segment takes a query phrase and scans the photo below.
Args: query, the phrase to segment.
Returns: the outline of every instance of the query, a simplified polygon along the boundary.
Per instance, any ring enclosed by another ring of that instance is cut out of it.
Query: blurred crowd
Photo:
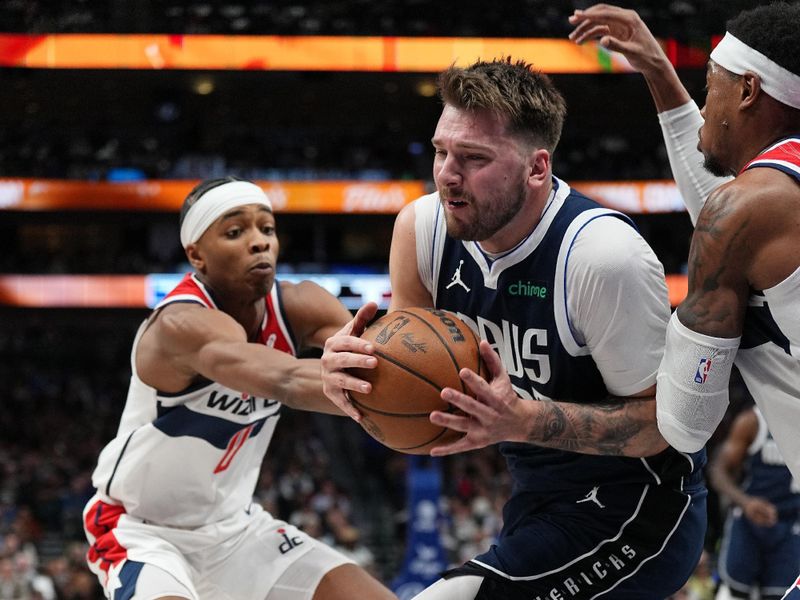
[[[584,8],[592,3],[586,0],[572,0],[556,3],[545,0],[507,0],[501,3],[488,4],[435,0],[408,0],[404,2],[373,2],[369,0],[288,0],[247,2],[232,0],[140,0],[132,1],[66,0],[57,4],[40,0],[6,0],[0,13],[9,30],[35,32],[124,32],[313,35],[492,36],[498,37],[555,36],[566,33],[565,16],[575,8]],[[745,0],[730,0],[726,2],[675,0],[660,2],[649,0],[630,0],[622,4],[640,11],[657,35],[696,38],[715,32],[727,15],[753,3]]]

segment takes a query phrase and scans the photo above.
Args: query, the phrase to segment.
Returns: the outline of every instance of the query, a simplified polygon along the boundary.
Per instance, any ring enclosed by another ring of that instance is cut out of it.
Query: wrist
[[[649,57],[644,61],[640,69],[641,74],[649,81],[660,81],[668,78],[670,73],[674,73],[674,67],[667,57],[663,52],[659,53]]]
[[[511,441],[523,443],[535,443],[535,440],[541,439],[541,432],[537,431],[537,424],[540,420],[537,418],[542,404],[540,401],[528,401],[521,399],[517,401],[520,408],[518,422],[521,425],[512,437]]]

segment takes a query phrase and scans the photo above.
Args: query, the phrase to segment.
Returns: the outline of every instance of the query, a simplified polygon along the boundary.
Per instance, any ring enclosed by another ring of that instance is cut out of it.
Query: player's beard
[[[522,181],[504,195],[492,198],[487,201],[476,201],[475,197],[464,193],[463,198],[475,211],[474,219],[468,221],[458,220],[446,210],[445,215],[448,235],[456,239],[467,241],[483,241],[490,238],[509,223],[523,208],[526,198],[526,189]]]
[[[725,168],[716,158],[703,152],[704,159],[703,166],[708,172],[717,177],[724,177],[731,174],[730,170]]]
[[[703,130],[705,125],[698,130],[698,137],[697,150],[703,155],[703,168],[716,177],[724,177],[730,175],[735,175],[735,173],[725,168],[717,158],[703,148]]]

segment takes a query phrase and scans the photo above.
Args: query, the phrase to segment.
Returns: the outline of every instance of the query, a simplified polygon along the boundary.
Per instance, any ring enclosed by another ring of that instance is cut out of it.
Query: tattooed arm
[[[440,456],[475,449],[503,441],[532,443],[541,446],[595,455],[637,456],[650,456],[668,447],[658,431],[655,418],[654,387],[632,397],[610,397],[603,402],[584,404],[549,400],[533,401],[520,398],[516,393],[499,357],[485,340],[481,344],[481,353],[490,375],[488,381],[468,369],[461,370],[461,377],[477,397],[477,400],[449,387],[442,392],[443,398],[462,411],[464,415],[440,412],[431,413],[431,422],[465,432],[465,436],[451,444],[432,449],[431,455]]]
[[[621,456],[649,456],[662,451],[667,445],[659,433],[655,421],[654,387],[643,395],[628,397],[609,397],[605,402],[586,404],[552,401],[544,401],[533,407],[533,415],[528,425],[524,441],[542,446],[582,453]]]
[[[747,276],[752,258],[754,240],[751,241],[752,217],[741,197],[741,188],[734,183],[723,185],[710,195],[699,216],[693,237],[689,256],[688,295],[678,309],[678,316],[684,325],[695,332],[719,338],[734,338],[741,335],[749,291]]]

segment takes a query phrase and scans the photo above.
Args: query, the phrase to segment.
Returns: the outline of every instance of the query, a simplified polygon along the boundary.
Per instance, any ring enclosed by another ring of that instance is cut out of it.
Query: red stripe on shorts
[[[119,544],[114,534],[114,530],[121,516],[126,512],[122,506],[108,504],[98,500],[86,513],[84,525],[87,531],[96,539],[87,553],[88,562],[97,563],[99,568],[107,572],[110,567],[127,558],[127,550]]]

